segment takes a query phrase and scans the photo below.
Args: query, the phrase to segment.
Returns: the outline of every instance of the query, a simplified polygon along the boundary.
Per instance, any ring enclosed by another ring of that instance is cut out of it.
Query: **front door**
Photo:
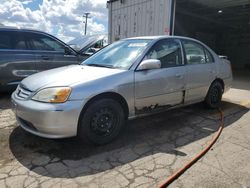
[[[164,39],[159,41],[151,48],[147,54],[144,59],[157,59],[161,61],[161,68],[157,69],[140,71],[135,71],[135,108],[136,114],[141,114],[159,110],[174,106],[182,103],[185,85],[186,77],[186,72],[183,59],[182,54],[181,46],[179,40],[175,39]]]
[[[38,54],[37,58],[39,59],[39,63],[36,64],[38,72],[50,69],[69,65],[74,64],[78,64],[78,58],[74,51],[69,48],[55,39],[44,34],[40,33],[33,33],[26,37],[32,47],[33,50]]]

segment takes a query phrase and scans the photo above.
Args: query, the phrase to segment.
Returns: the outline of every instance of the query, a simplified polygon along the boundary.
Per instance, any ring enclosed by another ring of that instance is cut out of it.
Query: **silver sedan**
[[[97,144],[104,144],[109,142],[119,135],[127,119],[199,102],[204,101],[208,107],[215,108],[219,107],[223,93],[230,88],[232,80],[231,66],[228,60],[222,59],[204,44],[194,39],[181,37],[157,36],[153,37],[140,37],[121,40],[106,47],[85,61],[80,65],[73,65],[42,72],[33,75],[23,80],[16,90],[12,95],[12,100],[15,106],[15,110],[18,123],[25,130],[31,133],[42,137],[51,138],[59,138],[70,137],[78,135]]]

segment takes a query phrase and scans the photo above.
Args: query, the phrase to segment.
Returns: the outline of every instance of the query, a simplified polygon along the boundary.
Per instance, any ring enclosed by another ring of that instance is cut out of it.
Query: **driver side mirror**
[[[146,59],[148,60],[143,60],[138,67],[137,70],[147,70],[156,69],[160,69],[161,67],[161,61],[156,59]]]

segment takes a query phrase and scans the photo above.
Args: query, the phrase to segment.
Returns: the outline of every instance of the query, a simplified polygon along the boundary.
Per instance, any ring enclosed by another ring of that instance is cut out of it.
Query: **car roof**
[[[201,44],[207,48],[209,48],[211,50],[207,45],[200,41],[196,39],[188,37],[181,36],[177,36],[173,35],[174,36],[166,35],[161,35],[159,36],[146,36],[134,37],[123,39],[121,40],[134,40],[136,39],[147,40],[147,39],[156,41],[162,39],[167,39],[171,38],[176,39],[184,39],[193,41]]]
[[[154,40],[163,39],[172,38],[185,39],[192,40],[200,42],[200,41],[197,40],[189,37],[179,36],[162,35],[161,35],[159,36],[147,36],[133,37],[124,39],[124,40],[139,39],[149,39]]]
[[[0,31],[17,31],[32,32],[37,32],[47,34],[49,34],[43,31],[34,29],[26,28],[17,27],[11,26],[0,26]]]

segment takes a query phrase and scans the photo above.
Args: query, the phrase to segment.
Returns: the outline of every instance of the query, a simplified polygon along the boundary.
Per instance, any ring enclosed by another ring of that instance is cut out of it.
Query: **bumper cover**
[[[14,93],[12,95],[12,101],[14,105],[14,109],[17,119],[18,124],[26,131],[41,137],[50,138],[63,138],[75,136],[77,135],[77,131],[78,121],[83,105],[83,101],[68,101],[64,103],[58,104],[43,103],[31,100],[21,100],[16,98]]]

